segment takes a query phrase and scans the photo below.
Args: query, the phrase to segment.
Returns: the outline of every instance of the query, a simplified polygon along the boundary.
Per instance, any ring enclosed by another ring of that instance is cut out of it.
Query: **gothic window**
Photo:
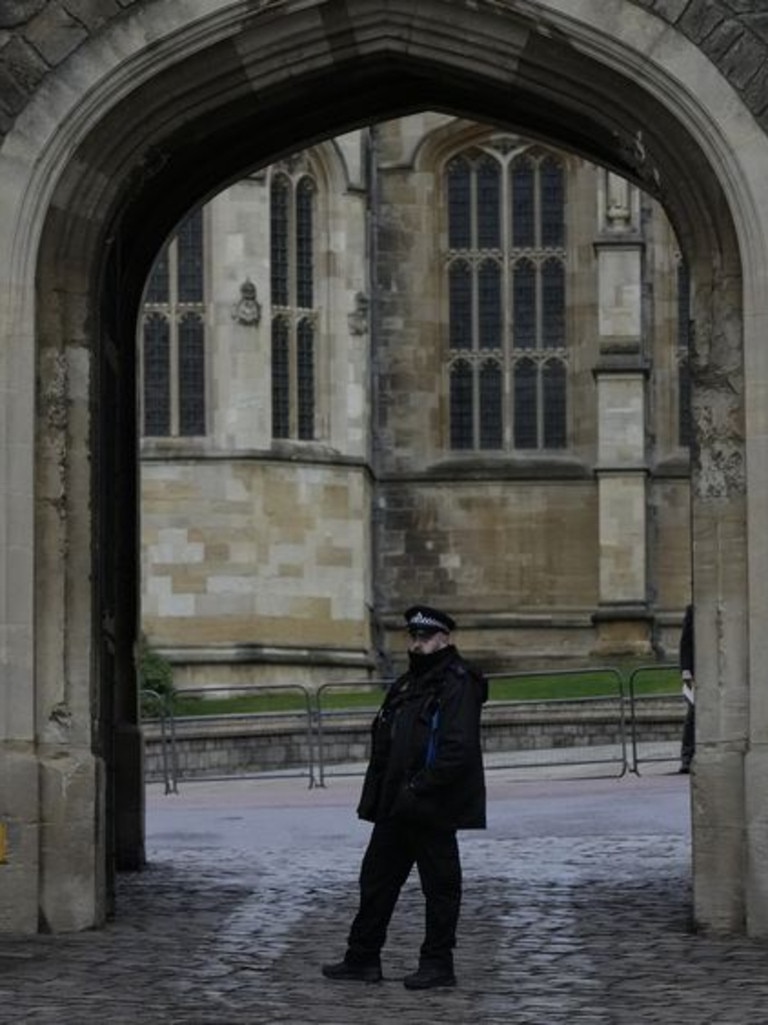
[[[557,349],[565,347],[565,275],[563,262],[555,257],[544,261],[541,267],[541,289],[542,293],[541,308],[541,347],[547,349]]]
[[[298,329],[298,348],[297,371],[298,395],[298,437],[302,440],[312,440],[314,431],[314,328],[310,320],[305,319],[300,322]]]
[[[502,346],[502,311],[501,268],[495,260],[486,260],[480,266],[478,272],[478,337],[480,349],[496,349]]]
[[[567,386],[568,358],[566,328],[565,174],[560,159],[535,148],[520,152],[520,146],[492,146],[460,154],[447,164],[445,183],[449,249],[446,260],[450,403],[450,448],[468,450],[549,450],[567,447]]]
[[[485,450],[492,449],[500,449],[503,445],[502,422],[502,404],[503,400],[502,387],[502,375],[500,366],[496,360],[488,360],[480,367],[479,380],[479,430],[480,448]]]
[[[538,440],[537,426],[538,422],[538,372],[536,362],[525,357],[514,364],[514,446],[518,449],[536,449]]]
[[[271,286],[271,299],[273,304],[280,306],[287,306],[289,301],[288,272],[289,201],[290,189],[289,179],[282,175],[277,175],[272,179],[270,192]]]
[[[539,170],[540,208],[540,243],[543,248],[562,248],[565,242],[564,217],[564,187],[562,166],[556,159],[546,158],[541,163]]]
[[[169,302],[170,286],[169,255],[168,246],[162,250],[156,261],[148,282],[145,301],[150,304],[165,304]]]
[[[140,326],[142,387],[142,430],[145,437],[198,436],[206,433],[205,305],[203,211],[199,209],[186,216],[175,235],[158,256],[147,284]]]
[[[289,436],[290,414],[289,364],[288,325],[283,317],[275,317],[272,322],[272,347],[271,356],[272,378],[272,433],[275,438],[285,438]]]
[[[465,360],[459,360],[453,363],[450,372],[450,395],[451,417],[450,423],[451,449],[470,449],[474,447],[474,414],[473,391],[473,374],[471,365]]]
[[[270,191],[272,337],[272,432],[274,438],[291,438],[297,440],[313,440],[315,436],[315,353],[316,313],[314,306],[314,225],[315,183],[306,173],[295,176],[281,170],[273,174]]]
[[[512,341],[515,348],[522,349],[535,349],[536,341],[537,307],[537,273],[535,264],[530,259],[521,259],[513,268],[513,296]]]
[[[541,375],[542,398],[541,403],[543,418],[542,428],[545,449],[561,449],[567,446],[566,399],[566,368],[564,362],[558,359],[550,359],[543,364]]]
[[[566,368],[563,360],[551,359],[541,364],[527,357],[516,362],[514,370],[515,410],[514,425],[515,447],[519,449],[564,449],[567,443],[566,402]]]
[[[678,445],[686,448],[690,446],[692,439],[691,387],[689,353],[690,335],[690,304],[691,298],[689,269],[686,262],[680,257],[677,268],[677,329],[678,403]]]
[[[457,260],[449,267],[449,323],[450,345],[451,349],[468,349],[472,347],[472,329],[473,291],[472,270],[470,264],[463,260]]]
[[[296,276],[297,306],[308,309],[313,306],[313,236],[312,229],[314,184],[305,176],[299,183],[296,190]]]
[[[533,162],[528,158],[524,156],[514,161],[511,167],[511,182],[512,200],[511,207],[512,231],[512,247],[521,248],[533,247],[535,243],[535,210],[534,193],[535,179]]]
[[[500,211],[501,189],[500,168],[496,159],[488,158],[480,162],[476,171],[476,179],[477,199],[476,203],[477,219],[477,248],[482,249],[492,249],[500,247]]]
[[[182,316],[179,326],[179,350],[178,354],[179,376],[179,434],[183,436],[192,436],[203,433],[201,426],[205,420],[205,410],[204,323],[202,318],[197,312],[187,312]]]
[[[186,218],[180,227],[177,238],[178,256],[178,295],[180,303],[201,303],[203,299],[203,237],[202,210],[198,210]]]
[[[143,334],[144,434],[150,436],[168,436],[171,432],[171,408],[170,397],[171,393],[170,366],[170,335],[169,318],[158,312],[151,312],[144,317]]]
[[[451,162],[448,168],[448,182],[447,186],[449,215],[449,246],[453,249],[469,248],[471,244],[471,168],[469,162],[463,159],[458,159]]]

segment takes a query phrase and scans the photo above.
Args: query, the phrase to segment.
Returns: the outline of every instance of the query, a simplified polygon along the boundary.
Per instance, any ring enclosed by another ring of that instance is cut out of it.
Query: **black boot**
[[[423,962],[416,972],[405,977],[403,981],[405,988],[412,990],[421,990],[435,988],[454,987],[457,983],[452,964],[440,962]]]
[[[326,978],[337,981],[357,981],[371,983],[377,983],[382,981],[382,969],[379,961],[356,962],[345,959],[337,963],[322,965],[322,973]]]

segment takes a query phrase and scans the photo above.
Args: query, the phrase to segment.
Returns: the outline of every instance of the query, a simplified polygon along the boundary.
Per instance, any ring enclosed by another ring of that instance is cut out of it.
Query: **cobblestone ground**
[[[760,1025],[768,1022],[768,948],[742,939],[718,940],[689,933],[689,853],[686,832],[614,836],[602,826],[591,836],[588,822],[564,836],[541,826],[535,836],[509,836],[502,830],[464,836],[462,846],[466,888],[456,961],[458,989],[414,994],[402,988],[401,977],[413,968],[421,936],[423,908],[417,884],[409,882],[397,910],[384,960],[386,980],[380,985],[332,983],[320,977],[320,964],[340,956],[354,901],[363,832],[352,843],[339,824],[339,809],[312,810],[325,825],[321,840],[295,843],[307,809],[283,810],[275,841],[226,847],[204,811],[198,812],[196,829],[150,840],[151,865],[146,872],[119,878],[118,917],[106,930],[65,937],[0,938],[0,1022],[42,1025],[126,1025],[130,1023],[345,1025],[374,1022],[529,1025],[672,1025]],[[261,808],[254,822],[259,829],[270,810]],[[628,793],[616,782],[616,801]],[[294,840],[283,842],[289,822]]]

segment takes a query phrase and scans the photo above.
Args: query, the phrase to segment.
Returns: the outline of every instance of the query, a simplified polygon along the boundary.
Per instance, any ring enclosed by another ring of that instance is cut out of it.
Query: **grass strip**
[[[581,672],[570,673],[516,674],[494,677],[490,680],[489,695],[491,701],[540,700],[560,700],[617,697],[618,684],[615,674],[588,669]],[[306,699],[304,694],[277,690],[228,696],[176,695],[173,704],[175,716],[254,714],[261,713],[301,712],[306,710]],[[322,690],[320,698],[322,710],[336,710],[377,709],[385,692],[380,686],[347,688],[331,686]],[[651,667],[642,668],[635,673],[633,687],[636,696],[680,694],[680,672],[674,667]],[[154,718],[158,712],[150,700],[144,706],[144,718]],[[629,692],[630,668],[621,672],[625,697]]]

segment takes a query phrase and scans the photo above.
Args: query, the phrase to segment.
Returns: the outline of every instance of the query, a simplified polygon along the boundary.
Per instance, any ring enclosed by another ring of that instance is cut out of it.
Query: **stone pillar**
[[[38,373],[35,529],[36,582],[35,597],[35,731],[39,794],[39,926],[42,931],[61,932],[90,928],[105,921],[101,882],[104,860],[98,809],[103,807],[103,764],[93,749],[93,691],[91,675],[91,462],[89,401],[92,363],[79,331],[86,320],[82,308],[74,304],[82,318],[69,320],[71,343],[60,346],[41,343],[38,352]],[[60,305],[41,302],[38,315],[45,341],[60,327]]]
[[[2,854],[0,858],[0,933],[28,933],[37,930],[40,845],[40,781],[35,739],[34,639],[34,518],[33,514],[34,420],[34,336],[14,329],[9,303],[0,303],[0,334],[17,339],[19,351],[13,355],[10,344],[0,347],[0,548],[3,554],[0,576],[0,823]]]
[[[626,181],[607,171],[601,171],[598,195],[598,233],[597,244],[599,359],[594,371],[597,388],[598,426],[598,454],[597,467],[599,519],[599,608],[594,618],[597,629],[596,652],[601,655],[642,654],[650,651],[650,621],[646,602],[647,524],[645,429],[646,383],[647,370],[643,349],[643,312],[642,308],[643,242],[641,233],[639,192]]]
[[[726,272],[715,253],[692,267],[694,329],[691,350],[692,406],[695,431],[692,452],[693,530],[693,596],[695,612],[696,744],[692,781],[694,916],[697,927],[720,933],[748,931],[752,936],[766,936],[765,867],[765,797],[760,754],[750,752],[750,739],[758,736],[759,720],[756,716],[761,667],[750,662],[748,622],[751,602],[749,574],[758,567],[762,542],[746,533],[748,501],[760,495],[748,493],[745,457],[744,374],[740,315],[742,277]],[[753,623],[758,637],[765,634],[765,623]],[[764,535],[764,520],[757,533]]]

